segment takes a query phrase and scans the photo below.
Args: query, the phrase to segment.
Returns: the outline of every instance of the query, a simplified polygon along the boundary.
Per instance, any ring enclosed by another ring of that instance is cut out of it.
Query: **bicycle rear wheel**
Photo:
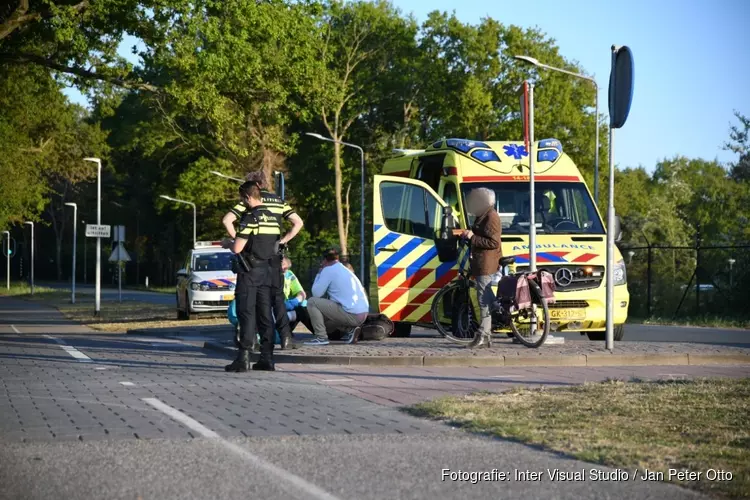
[[[449,340],[461,344],[467,344],[471,342],[478,329],[478,324],[471,300],[471,293],[475,288],[475,284],[471,282],[456,281],[445,286],[434,296],[431,308],[431,313],[433,324],[440,334]]]
[[[543,345],[550,331],[549,309],[546,301],[542,296],[541,290],[535,281],[529,280],[529,285],[532,303],[528,308],[522,309],[514,313],[511,320],[510,327],[513,334],[518,341],[526,347],[537,348]],[[531,325],[535,326],[533,336]],[[536,321],[532,321],[534,317]]]

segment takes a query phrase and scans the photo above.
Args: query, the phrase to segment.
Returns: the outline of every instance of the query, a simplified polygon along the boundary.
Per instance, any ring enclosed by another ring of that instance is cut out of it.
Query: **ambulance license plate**
[[[586,316],[585,309],[550,309],[550,316],[552,319],[563,320],[580,320],[585,319]]]

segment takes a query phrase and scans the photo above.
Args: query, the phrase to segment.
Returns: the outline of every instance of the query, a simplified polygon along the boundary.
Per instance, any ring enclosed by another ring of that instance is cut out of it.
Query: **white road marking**
[[[95,367],[95,370],[107,370],[108,368],[109,367],[100,366],[99,367]]]
[[[344,378],[346,379],[326,379],[320,380],[323,382],[348,382],[353,381],[352,379],[348,379]]]
[[[121,382],[119,382],[121,385],[126,386],[134,386],[135,384],[131,382],[125,381]]]
[[[59,339],[49,335],[44,335],[44,337],[52,340],[59,344],[61,348],[74,358],[82,362],[93,362],[90,357],[89,357],[77,349],[71,346],[65,345],[63,341]]]
[[[142,398],[143,401],[206,438],[214,439],[223,446],[259,468],[284,480],[296,488],[298,493],[304,494],[299,498],[314,498],[322,500],[339,500],[338,498],[315,485],[269,462],[239,446],[222,438],[218,434],[187,415],[155,398]]]
[[[498,375],[496,376],[491,376],[488,378],[496,378],[501,379],[512,378],[516,379],[515,378],[521,379],[525,377],[514,375]]]
[[[20,335],[21,333],[14,325],[10,325],[11,328],[14,332],[15,333]]]

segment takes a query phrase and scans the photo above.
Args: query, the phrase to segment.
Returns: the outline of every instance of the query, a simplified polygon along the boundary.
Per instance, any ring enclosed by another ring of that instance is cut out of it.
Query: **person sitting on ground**
[[[312,297],[307,299],[307,309],[313,328],[314,339],[304,343],[311,346],[329,345],[328,332],[338,329],[347,329],[352,331],[352,335],[356,335],[359,327],[367,320],[369,305],[366,292],[356,275],[340,262],[338,250],[332,248],[325,253],[321,270],[316,277],[312,286]]]
[[[291,270],[292,262],[289,258],[285,256],[282,261],[282,269],[284,277],[284,293],[286,310],[292,332],[300,322],[312,333],[313,330],[307,310],[306,294],[301,284],[296,276]]]

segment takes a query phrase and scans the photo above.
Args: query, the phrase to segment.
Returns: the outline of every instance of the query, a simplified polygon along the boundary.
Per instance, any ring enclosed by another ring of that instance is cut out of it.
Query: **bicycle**
[[[511,273],[509,268],[515,269],[515,256],[500,258],[500,276],[527,276],[531,298],[531,305],[525,308],[519,308],[515,296],[500,296],[491,309],[492,323],[492,331],[510,329],[509,337],[515,337],[522,345],[532,348],[539,348],[545,341],[550,331],[550,315],[548,305],[536,280],[538,276],[533,273]],[[476,298],[476,283],[465,269],[470,253],[467,240],[459,240],[459,256],[463,246],[465,250],[460,260],[457,278],[441,288],[433,299],[431,310],[432,320],[436,329],[447,339],[460,344],[470,344],[478,330],[478,306],[472,302],[472,297]]]

